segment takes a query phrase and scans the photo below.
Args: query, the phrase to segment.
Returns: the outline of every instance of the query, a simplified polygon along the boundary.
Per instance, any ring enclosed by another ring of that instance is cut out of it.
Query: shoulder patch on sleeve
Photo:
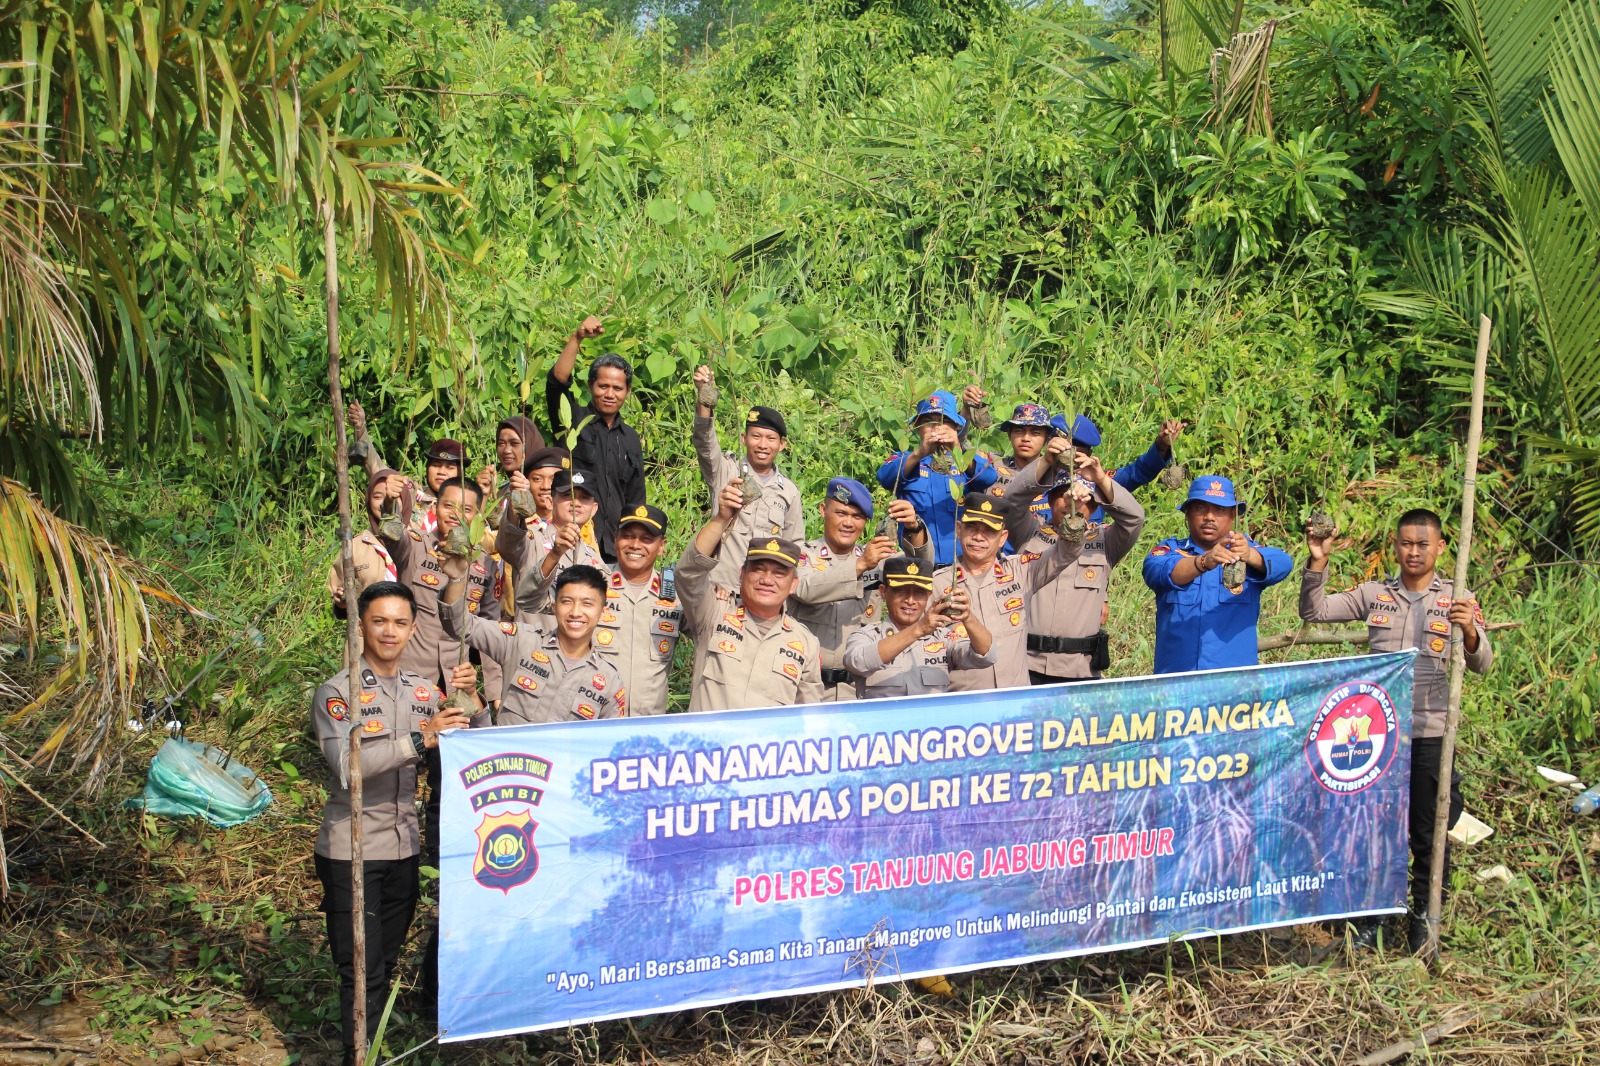
[[[408,531],[411,538],[415,541],[421,542],[423,538],[422,534],[413,529]]]
[[[333,719],[337,721],[345,721],[348,716],[348,706],[346,700],[337,696],[329,696],[325,703],[325,712]]]
[[[1150,557],[1158,557],[1167,555],[1171,553],[1171,549],[1168,545],[1162,544],[1158,544],[1150,553]]]

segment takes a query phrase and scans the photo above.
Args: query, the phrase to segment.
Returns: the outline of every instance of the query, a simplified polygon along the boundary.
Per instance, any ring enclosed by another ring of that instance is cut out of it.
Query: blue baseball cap
[[[1074,443],[1090,448],[1099,447],[1102,439],[1099,431],[1094,422],[1084,415],[1078,415],[1069,428],[1064,415],[1057,415],[1050,419],[1050,425],[1059,435],[1066,436]]]
[[[862,483],[851,478],[835,477],[829,481],[826,490],[826,498],[859,509],[868,520],[873,516],[873,505],[870,493]]]
[[[965,430],[967,425],[966,419],[959,413],[957,398],[948,390],[938,390],[918,404],[911,422],[913,426],[929,415],[947,419],[960,430]]]
[[[1024,403],[1016,405],[1011,417],[999,426],[1003,432],[1014,428],[1035,427],[1047,427],[1051,424],[1048,410],[1044,405],[1033,403]]]
[[[1189,503],[1198,501],[1225,507],[1237,507],[1241,515],[1246,509],[1246,505],[1237,499],[1234,486],[1230,479],[1216,475],[1202,475],[1192,481],[1187,498],[1175,508],[1182,512]]]

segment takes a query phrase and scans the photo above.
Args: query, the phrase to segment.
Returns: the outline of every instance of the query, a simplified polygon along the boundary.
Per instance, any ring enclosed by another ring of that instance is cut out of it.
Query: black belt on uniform
[[[822,669],[821,674],[822,684],[831,685],[847,684],[853,682],[853,676],[846,670]]]
[[[1031,653],[1079,654],[1090,655],[1090,669],[1098,671],[1108,668],[1110,664],[1108,634],[1103,630],[1090,637],[1074,638],[1028,634],[1026,640],[1027,651]]]

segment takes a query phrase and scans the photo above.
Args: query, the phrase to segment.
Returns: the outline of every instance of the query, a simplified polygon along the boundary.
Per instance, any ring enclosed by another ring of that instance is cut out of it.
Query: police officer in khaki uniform
[[[719,494],[717,512],[686,549],[676,570],[678,590],[684,609],[684,619],[695,639],[695,669],[690,711],[719,710],[821,703],[820,647],[814,635],[786,611],[786,602],[798,586],[797,570],[803,554],[797,544],[777,536],[753,540],[740,570],[737,591],[712,581],[725,531],[736,521],[744,498],[735,478]]]
[[[998,556],[1004,540],[1004,503],[984,493],[974,492],[966,495],[955,531],[960,552],[954,564],[935,573],[933,595],[938,598],[955,585],[967,589],[973,614],[993,634],[992,667],[952,670],[951,691],[1020,687],[1029,684],[1025,643],[1031,602],[1038,592],[1078,558],[1083,543],[1059,539],[1039,555]],[[1078,497],[1086,494],[1084,487],[1075,485],[1072,491]]]
[[[789,602],[790,613],[809,628],[821,646],[823,680],[827,702],[854,699],[856,684],[841,659],[846,631],[857,623],[866,609],[869,593],[879,584],[878,564],[899,552],[893,537],[875,536],[863,545],[860,540],[874,514],[871,495],[864,485],[854,479],[838,477],[830,480],[819,508],[825,535],[805,543],[797,590]],[[899,522],[913,554],[920,553],[932,564],[931,540],[909,501],[897,500],[890,505],[890,516]],[[924,573],[932,574],[931,564]]]
[[[697,401],[693,432],[693,440],[703,480],[715,505],[724,487],[734,478],[747,479],[746,489],[751,495],[759,488],[759,498],[753,499],[741,512],[726,537],[712,581],[727,587],[736,587],[746,546],[754,539],[776,537],[798,543],[806,538],[801,496],[797,485],[778,469],[777,460],[786,445],[787,429],[783,416],[772,408],[757,406],[747,411],[739,440],[745,452],[742,459],[721,450],[712,408]],[[714,383],[711,368],[703,366],[694,371],[695,386]]]
[[[438,545],[458,525],[470,525],[481,503],[481,488],[473,481],[456,478],[442,483],[439,493],[436,528],[426,533],[411,528],[398,540],[385,542],[396,564],[400,582],[412,587],[417,614],[416,630],[406,648],[401,665],[410,672],[421,674],[451,691],[450,674],[462,658],[459,641],[443,632],[438,613],[438,594],[445,582]],[[466,596],[470,610],[486,619],[499,618],[499,600],[503,592],[500,563],[479,551],[470,562]],[[501,681],[497,667],[485,666],[485,686],[490,699],[498,698]],[[401,479],[389,478],[389,492],[395,492],[402,483]]]
[[[349,744],[361,743],[362,813],[366,944],[366,1009],[369,1020],[381,1017],[394,967],[404,945],[419,896],[420,833],[416,812],[417,770],[425,752],[436,749],[439,731],[470,725],[465,711],[444,707],[444,694],[431,679],[402,669],[400,663],[415,627],[414,596],[408,586],[384,580],[368,586],[357,599],[363,654],[354,671],[342,670],[316,689],[310,708],[312,728],[330,768],[323,819],[314,849],[315,870],[322,885],[327,937],[340,979],[341,1033],[346,1062],[353,1062],[354,947],[350,850]]]
[[[603,573],[590,565],[568,567],[556,578],[554,588],[554,628],[546,634],[535,627],[504,621],[494,622],[466,613],[462,595],[464,568],[460,559],[444,560],[450,580],[440,597],[442,619],[448,632],[462,635],[470,645],[499,664],[506,678],[497,724],[541,723],[623,717],[629,712],[626,688],[620,671],[594,644],[593,635],[604,609],[607,585]]]
[[[1400,572],[1384,581],[1365,581],[1351,590],[1330,595],[1325,592],[1327,563],[1338,531],[1320,539],[1307,530],[1309,557],[1302,579],[1298,613],[1305,623],[1366,621],[1372,652],[1418,649],[1414,672],[1411,771],[1410,842],[1412,853],[1412,914],[1409,933],[1411,951],[1420,950],[1427,937],[1426,919],[1443,744],[1448,708],[1452,626],[1460,632],[1467,669],[1484,674],[1492,664],[1493,652],[1481,610],[1470,591],[1455,592],[1453,582],[1437,573],[1437,562],[1447,546],[1438,514],[1420,509],[1405,512],[1398,521],[1394,541]],[[1452,774],[1449,822],[1453,825],[1463,809],[1459,774]],[[1379,922],[1364,922],[1358,931],[1358,943],[1375,943]],[[1448,854],[1445,886],[1449,883]]]
[[[598,551],[583,539],[582,528],[595,514],[598,506],[590,474],[586,471],[562,469],[555,472],[552,481],[552,515],[547,532],[543,536],[527,537],[512,516],[502,523],[496,542],[502,560],[517,573],[516,616],[519,623],[533,624],[546,631],[553,628],[551,610],[553,582],[564,568],[583,564],[604,571],[608,569]]]
[[[667,712],[669,673],[683,625],[683,608],[675,590],[675,577],[655,568],[664,546],[668,520],[664,511],[647,504],[623,511],[615,537],[617,564],[609,576],[605,605],[594,638],[601,653],[617,664],[627,689],[630,715],[655,715]]]
[[[991,657],[992,635],[971,612],[967,591],[958,585],[947,599],[930,604],[933,582],[929,561],[902,556],[887,560],[882,567],[882,591],[886,617],[849,633],[841,658],[855,679],[857,694],[861,699],[943,692],[950,688],[950,669],[976,670],[995,665]]]
[[[1011,542],[1022,545],[1024,555],[1041,555],[1058,536],[1055,529],[1067,514],[1073,481],[1093,486],[1099,498],[1076,502],[1079,514],[1090,523],[1078,559],[1036,594],[1030,610],[1026,642],[1030,681],[1037,685],[1099,677],[1110,664],[1108,638],[1102,626],[1107,604],[1110,572],[1128,554],[1142,530],[1146,514],[1131,492],[1116,482],[1091,453],[1076,452],[1076,475],[1070,474],[1060,465],[1069,445],[1063,437],[1051,441],[1045,455],[1016,475],[1007,487],[1005,498]],[[1043,485],[1049,485],[1050,526],[1042,523],[1031,508]]]

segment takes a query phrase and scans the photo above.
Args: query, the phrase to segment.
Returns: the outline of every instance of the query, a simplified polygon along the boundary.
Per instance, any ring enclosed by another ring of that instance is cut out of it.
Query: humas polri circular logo
[[[1320,785],[1328,791],[1345,795],[1357,793],[1371,786],[1387,771],[1398,745],[1398,717],[1391,698],[1384,688],[1369,681],[1356,681],[1340,686],[1324,699],[1313,722],[1305,747],[1308,762]]]

